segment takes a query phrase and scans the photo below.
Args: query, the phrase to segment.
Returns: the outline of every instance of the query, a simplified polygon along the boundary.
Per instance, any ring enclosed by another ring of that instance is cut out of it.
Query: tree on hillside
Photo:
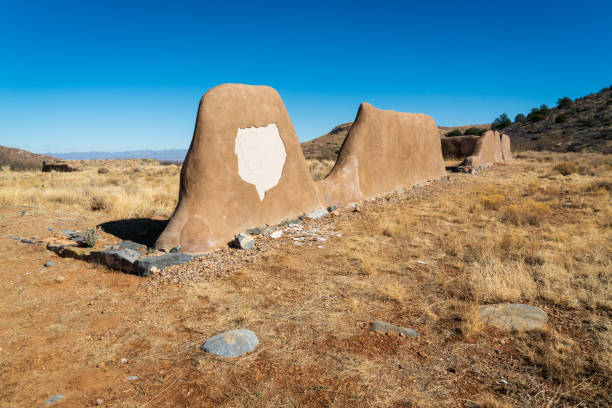
[[[492,129],[502,129],[508,126],[512,123],[507,114],[506,113],[502,113],[498,118],[496,118],[492,124]]]
[[[515,124],[516,122],[520,122],[524,120],[526,119],[524,118],[526,118],[524,114],[520,113],[516,115],[514,120]]]
[[[573,102],[572,101],[569,97],[558,98],[557,106],[562,109],[565,109],[571,106]]]

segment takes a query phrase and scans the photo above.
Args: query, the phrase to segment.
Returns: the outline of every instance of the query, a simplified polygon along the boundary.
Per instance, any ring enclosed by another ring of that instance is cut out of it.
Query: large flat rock
[[[241,329],[239,330],[232,330],[221,333],[210,338],[202,345],[202,350],[206,352],[225,357],[233,357],[252,351],[260,343],[255,333],[247,329]]]
[[[543,327],[547,324],[548,317],[546,313],[540,309],[534,306],[522,304],[517,304],[504,303],[500,304],[484,305],[479,308],[479,318],[483,323],[497,327],[500,329],[509,331],[514,330],[520,331],[525,330],[531,330]]]

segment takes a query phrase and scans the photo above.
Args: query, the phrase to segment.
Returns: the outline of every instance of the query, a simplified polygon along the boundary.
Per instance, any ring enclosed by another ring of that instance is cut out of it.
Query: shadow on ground
[[[155,242],[166,226],[168,222],[167,220],[155,220],[148,218],[138,218],[136,219],[131,219],[111,221],[100,224],[99,227],[105,232],[115,236],[122,240],[128,240],[152,247],[154,246]]]

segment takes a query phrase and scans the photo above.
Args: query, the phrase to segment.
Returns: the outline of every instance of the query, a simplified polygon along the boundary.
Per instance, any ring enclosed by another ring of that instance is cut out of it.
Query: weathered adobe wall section
[[[502,134],[501,137],[501,145],[502,157],[504,161],[509,161],[513,160],[511,149],[510,137],[506,134]]]
[[[280,96],[274,89],[266,86],[253,86],[238,84],[224,84],[211,89],[201,98],[193,138],[182,169],[178,205],[167,226],[156,242],[156,249],[167,249],[180,245],[182,251],[195,253],[204,252],[227,245],[236,233],[258,225],[278,223],[291,217],[320,208],[315,188],[292,123]],[[252,147],[273,146],[272,151],[261,151],[259,156],[248,157],[250,142]],[[267,185],[244,181],[245,174],[253,174],[255,178],[262,177],[268,181]],[[285,147],[286,159],[278,157],[279,142]],[[265,144],[251,138],[261,134],[269,139]],[[237,145],[239,128],[247,145]],[[239,175],[239,155],[248,155],[241,165]],[[275,127],[282,142],[274,139],[276,132]],[[275,175],[280,177],[275,185]],[[280,163],[282,168],[275,167]]]
[[[355,120],[342,146],[334,167],[327,178],[317,183],[317,188],[321,202],[326,205],[340,205],[357,201],[441,177],[445,174],[439,135],[435,122],[429,115],[380,110],[367,103],[362,103]]]
[[[462,165],[476,167],[496,163],[500,163],[504,162],[502,154],[500,136],[499,132],[488,130],[477,141],[473,153],[465,159]]]

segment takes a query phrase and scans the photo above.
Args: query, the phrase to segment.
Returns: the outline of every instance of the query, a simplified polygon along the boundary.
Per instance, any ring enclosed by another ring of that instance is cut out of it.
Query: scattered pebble
[[[133,375],[135,376],[130,376],[125,378],[124,380],[127,381],[133,381],[138,379],[140,377]]]
[[[121,364],[126,364],[128,362],[127,358],[121,358],[120,361]]]
[[[420,265],[427,265],[427,263],[423,261],[420,260],[419,259],[416,263]]]
[[[48,405],[49,405],[55,402],[59,401],[64,398],[64,395],[55,395],[46,400],[45,404]]]
[[[277,230],[273,232],[270,235],[271,238],[276,239],[280,238],[282,236],[282,232],[281,230]]]
[[[48,261],[43,265],[46,267],[50,267],[54,265],[55,264],[54,261]]]

